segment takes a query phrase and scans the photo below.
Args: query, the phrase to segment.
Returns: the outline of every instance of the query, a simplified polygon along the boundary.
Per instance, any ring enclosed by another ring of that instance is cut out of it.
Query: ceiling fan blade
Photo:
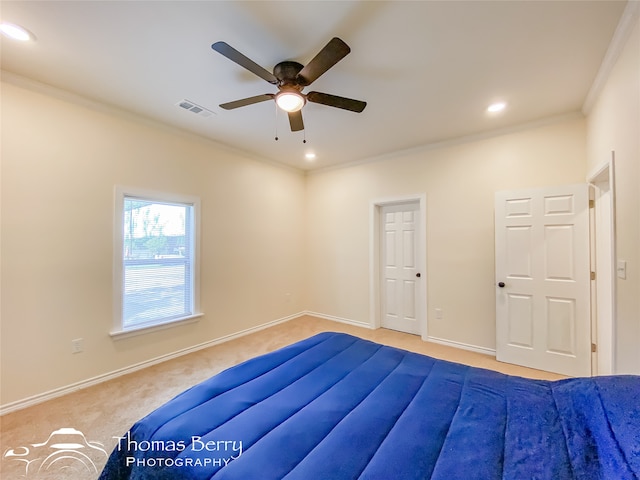
[[[229,59],[272,84],[277,84],[277,79],[273,74],[256,63],[223,41],[220,41],[212,44],[211,48]]]
[[[307,65],[302,68],[297,77],[299,84],[305,86],[309,85],[337,63],[351,51],[349,46],[345,42],[335,36]]]
[[[308,101],[351,111],[358,113],[363,111],[367,104],[366,102],[343,97],[319,92],[309,92],[306,96]]]
[[[292,132],[304,130],[304,124],[301,110],[295,112],[289,112],[288,114],[291,130]]]
[[[243,99],[222,104],[218,105],[222,108],[228,110],[234,109],[245,106],[254,104],[273,99],[275,94],[263,94]]]

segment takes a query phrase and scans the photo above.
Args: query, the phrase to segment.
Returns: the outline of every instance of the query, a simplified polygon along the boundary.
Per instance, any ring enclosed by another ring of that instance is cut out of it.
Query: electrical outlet
[[[285,293],[285,303],[290,303],[291,301],[292,296],[291,293]]]
[[[83,338],[79,338],[77,339],[72,340],[71,350],[72,354],[75,354],[83,352]]]

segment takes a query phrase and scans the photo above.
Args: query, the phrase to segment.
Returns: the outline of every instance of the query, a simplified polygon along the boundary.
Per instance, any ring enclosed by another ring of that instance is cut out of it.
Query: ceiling
[[[383,157],[391,153],[519,125],[581,110],[627,3],[615,1],[215,1],[48,1],[1,1],[0,20],[21,25],[34,34],[37,40],[25,44],[2,38],[2,70],[12,78],[23,77],[195,133],[251,155],[304,170],[312,170]],[[225,111],[218,104],[278,90],[272,85],[211,49],[211,43],[223,40],[269,71],[281,60],[295,60],[305,65],[335,35],[349,44],[352,52],[306,89],[367,101],[367,108],[360,114],[308,102],[303,111],[305,131],[291,133],[286,115],[270,101]],[[175,105],[185,98],[213,112],[207,119]],[[485,108],[494,101],[508,102],[506,111],[489,116]],[[310,150],[318,155],[312,163],[303,157]]]

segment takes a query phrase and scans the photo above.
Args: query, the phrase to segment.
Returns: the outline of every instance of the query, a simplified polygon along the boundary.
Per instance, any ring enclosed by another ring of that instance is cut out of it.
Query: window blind
[[[194,313],[193,236],[193,206],[189,204],[162,202],[135,197],[125,196],[123,204],[123,282],[122,325],[124,329],[161,323],[188,316]]]

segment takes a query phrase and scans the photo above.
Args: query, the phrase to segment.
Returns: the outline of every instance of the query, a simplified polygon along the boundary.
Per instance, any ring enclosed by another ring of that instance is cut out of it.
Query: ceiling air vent
[[[203,107],[195,103],[185,99],[184,99],[177,103],[176,102],[176,106],[189,111],[202,117],[209,117],[215,114],[214,112]]]

